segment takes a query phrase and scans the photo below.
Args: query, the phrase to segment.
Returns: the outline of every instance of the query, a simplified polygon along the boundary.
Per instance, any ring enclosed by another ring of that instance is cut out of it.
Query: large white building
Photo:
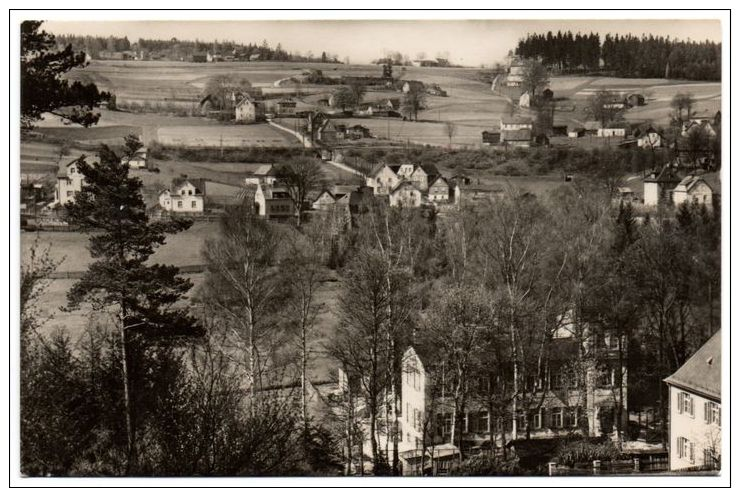
[[[69,202],[74,202],[76,194],[80,192],[85,182],[85,178],[80,172],[77,164],[79,157],[67,163],[58,173],[55,194],[54,205],[64,205]],[[97,158],[92,158],[92,164],[97,164]]]
[[[669,386],[670,409],[669,413],[670,433],[669,453],[670,453],[670,470],[702,469],[707,470],[720,470],[721,464],[721,331],[717,331],[685,364],[669,377],[664,380]]]

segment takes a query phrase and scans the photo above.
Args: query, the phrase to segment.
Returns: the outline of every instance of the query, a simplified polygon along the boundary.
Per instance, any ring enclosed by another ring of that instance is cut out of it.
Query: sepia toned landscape
[[[378,47],[371,57],[331,38],[333,23],[283,23],[267,38],[218,39],[219,21],[171,23],[178,37],[138,38],[144,23],[116,22],[106,36],[96,34],[106,22],[26,22],[21,23],[21,353],[20,472],[25,476],[548,476],[717,475],[722,469],[722,318],[722,49],[719,21],[697,21],[706,37],[678,38],[670,20],[654,20],[652,30],[613,31],[598,23],[570,20],[566,30],[516,20],[516,37],[495,36],[497,20],[480,21],[504,47],[482,59],[450,38],[444,50],[418,45]],[[380,21],[346,24],[344,32],[393,32]],[[304,46],[290,45],[293,35],[327,29]],[[449,21],[464,32],[468,21]]]

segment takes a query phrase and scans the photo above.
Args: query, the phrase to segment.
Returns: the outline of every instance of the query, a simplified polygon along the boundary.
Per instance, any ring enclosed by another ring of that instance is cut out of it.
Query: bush
[[[595,460],[608,461],[614,461],[619,459],[623,456],[616,445],[610,441],[605,441],[597,444],[587,440],[580,440],[562,445],[558,450],[557,463],[573,467],[576,463],[587,463]]]
[[[457,476],[493,476],[500,475],[507,476],[520,474],[519,459],[515,456],[505,460],[501,457],[495,456],[488,454],[481,454],[466,459],[463,463],[458,466],[453,467],[450,471],[450,475]]]

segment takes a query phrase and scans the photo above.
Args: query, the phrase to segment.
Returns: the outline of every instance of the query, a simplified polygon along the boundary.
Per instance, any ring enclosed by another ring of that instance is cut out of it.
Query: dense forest
[[[515,54],[526,58],[540,58],[545,66],[565,72],[599,69],[621,77],[638,78],[662,78],[700,80],[721,80],[721,43],[708,42],[680,41],[664,37],[628,35],[624,36],[607,34],[601,44],[598,34],[585,34],[559,31],[555,34],[529,34],[526,38],[519,41]]]
[[[247,60],[253,55],[258,54],[261,61],[299,61],[322,62],[339,62],[337,55],[324,52],[316,55],[309,51],[304,54],[286,51],[279,42],[273,49],[265,39],[261,44],[252,43],[246,44],[229,41],[220,41],[208,42],[197,40],[191,41],[174,38],[168,40],[154,39],[140,39],[133,43],[126,37],[110,37],[66,35],[57,35],[56,40],[60,49],[71,44],[74,51],[83,51],[88,54],[94,59],[103,59],[115,53],[134,51],[137,58],[148,59],[175,60],[188,60],[195,54],[219,54],[223,56],[232,56],[239,60]]]

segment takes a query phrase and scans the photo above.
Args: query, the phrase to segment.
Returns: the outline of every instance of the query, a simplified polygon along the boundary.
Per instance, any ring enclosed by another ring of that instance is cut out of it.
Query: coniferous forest
[[[559,31],[555,34],[548,32],[544,34],[529,34],[518,42],[515,54],[525,58],[539,58],[547,67],[563,72],[574,72],[598,69],[614,76],[634,78],[661,78],[716,81],[721,80],[721,43],[708,42],[680,41],[665,37],[606,34],[602,43],[598,34],[591,33],[585,34]]]

